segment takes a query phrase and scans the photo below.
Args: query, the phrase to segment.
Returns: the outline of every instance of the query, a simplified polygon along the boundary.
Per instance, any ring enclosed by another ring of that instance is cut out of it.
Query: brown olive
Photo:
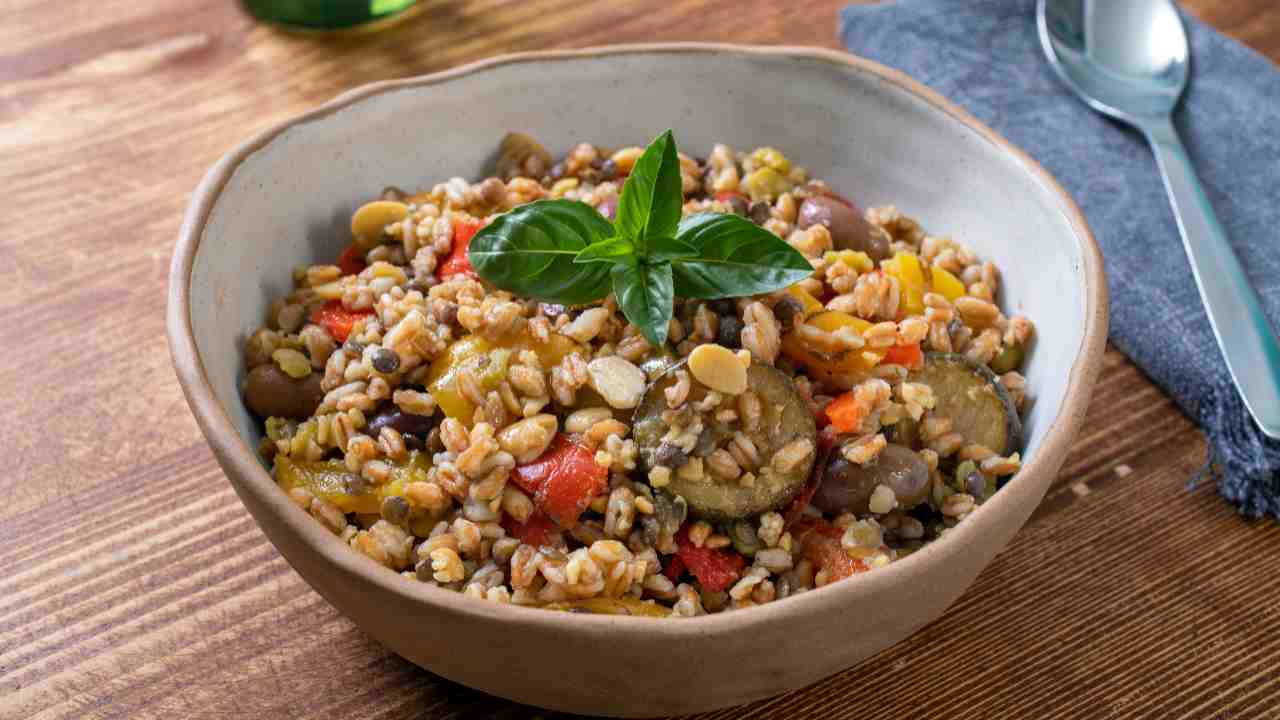
[[[750,204],[747,214],[754,223],[762,226],[771,219],[772,215],[769,203],[761,201]]]
[[[550,168],[553,162],[550,153],[532,137],[524,133],[515,132],[506,134],[501,143],[494,173],[504,180],[510,180],[516,177],[526,177],[540,179]]]
[[[313,372],[303,379],[293,379],[273,363],[258,366],[249,371],[244,391],[244,399],[250,410],[261,417],[283,417],[297,419],[305,419],[312,415],[321,402],[325,394],[321,387],[321,377],[319,373]]]
[[[797,228],[804,229],[820,224],[829,229],[835,250],[851,250],[865,252],[875,262],[889,257],[889,240],[887,234],[864,219],[856,207],[830,195],[812,195],[802,203],[798,213]]]
[[[868,513],[870,497],[877,486],[883,484],[893,490],[899,509],[910,509],[924,501],[928,496],[930,483],[928,467],[916,452],[902,446],[890,444],[885,447],[874,461],[865,465],[860,465],[850,462],[839,451],[832,453],[824,470],[820,485],[812,500],[814,507],[829,513],[851,512],[859,515]]]

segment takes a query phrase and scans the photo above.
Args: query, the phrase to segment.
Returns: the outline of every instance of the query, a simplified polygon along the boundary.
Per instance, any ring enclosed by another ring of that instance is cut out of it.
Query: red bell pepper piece
[[[852,391],[848,391],[832,400],[825,409],[825,413],[830,422],[830,426],[836,433],[851,433],[857,431],[865,420],[866,414],[863,407],[858,404]]]
[[[814,519],[806,519],[792,530],[793,536],[801,545],[803,556],[811,561],[818,570],[826,570],[830,581],[843,579],[870,569],[862,560],[852,557],[845,551],[841,543],[843,531],[824,520]]]
[[[483,223],[476,221],[460,221],[455,223],[452,248],[450,254],[437,270],[437,277],[443,281],[460,274],[473,278],[478,277],[471,264],[468,255],[469,243],[476,233],[483,227]]]
[[[515,467],[512,477],[517,485],[532,495],[536,506],[564,529],[572,526],[594,497],[608,489],[608,469],[596,463],[594,453],[587,448],[571,441],[563,434],[558,434],[546,452],[534,461]]]
[[[508,535],[514,537],[524,544],[536,546],[554,546],[558,544],[560,528],[542,512],[535,510],[524,523],[520,523],[511,516],[505,514],[501,523]]]
[[[704,589],[714,592],[726,590],[740,578],[746,562],[742,555],[724,549],[700,547],[695,546],[688,536],[687,525],[679,531],[675,537],[678,549],[678,558],[698,580]]]
[[[663,575],[669,579],[674,584],[678,584],[681,577],[685,574],[686,568],[679,555],[672,555],[663,571]]]
[[[339,257],[337,263],[343,275],[354,275],[359,273],[365,269],[366,265],[363,254],[355,244],[351,244]]]
[[[918,342],[910,345],[895,345],[888,350],[882,360],[883,363],[902,365],[910,370],[916,370],[922,368],[924,363],[924,355]]]
[[[345,342],[357,321],[373,314],[372,310],[353,311],[345,308],[339,300],[331,300],[313,311],[311,315],[311,322],[322,326],[339,343]]]

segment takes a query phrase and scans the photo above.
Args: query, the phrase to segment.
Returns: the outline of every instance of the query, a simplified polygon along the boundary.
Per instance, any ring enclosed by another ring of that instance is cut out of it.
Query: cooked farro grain
[[[966,517],[1021,465],[1020,448],[982,446],[956,398],[984,390],[971,378],[931,385],[919,372],[946,353],[963,367],[995,369],[997,394],[1021,408],[1028,390],[1020,366],[1035,334],[1030,319],[1000,312],[1000,270],[957,239],[934,236],[891,205],[866,211],[867,244],[850,246],[851,229],[814,212],[841,199],[772,147],[741,153],[717,143],[703,163],[679,156],[686,212],[732,212],[747,216],[800,251],[814,265],[814,275],[783,291],[750,298],[676,301],[666,347],[653,347],[610,298],[586,307],[565,307],[513,296],[479,281],[466,261],[467,240],[499,213],[543,197],[576,199],[611,214],[642,147],[606,151],[583,142],[554,164],[544,152],[475,184],[453,177],[423,193],[379,195],[355,212],[352,250],[338,263],[298,267],[293,291],[273,302],[267,324],[245,340],[246,394],[251,407],[288,409],[266,418],[262,450],[291,501],[358,552],[403,576],[492,602],[575,608],[584,599],[656,603],[677,618],[771,603],[888,563]],[[845,505],[805,505],[783,514],[813,475],[831,489],[849,483]],[[745,512],[741,502],[783,489]],[[921,494],[893,472],[921,479]],[[823,434],[803,426],[816,415]]]

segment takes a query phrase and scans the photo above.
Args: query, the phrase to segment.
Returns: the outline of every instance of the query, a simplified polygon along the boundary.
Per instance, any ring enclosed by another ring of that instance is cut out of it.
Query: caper
[[[386,348],[379,348],[373,353],[372,363],[374,367],[378,372],[386,374],[394,373],[399,369],[400,361],[397,353]]]

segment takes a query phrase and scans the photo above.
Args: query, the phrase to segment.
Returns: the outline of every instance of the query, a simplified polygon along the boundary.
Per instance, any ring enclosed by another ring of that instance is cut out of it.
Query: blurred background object
[[[407,11],[417,4],[417,0],[242,0],[243,7],[258,19],[277,24],[289,29],[315,31],[355,29],[379,29],[389,24],[382,22],[407,16]]]

